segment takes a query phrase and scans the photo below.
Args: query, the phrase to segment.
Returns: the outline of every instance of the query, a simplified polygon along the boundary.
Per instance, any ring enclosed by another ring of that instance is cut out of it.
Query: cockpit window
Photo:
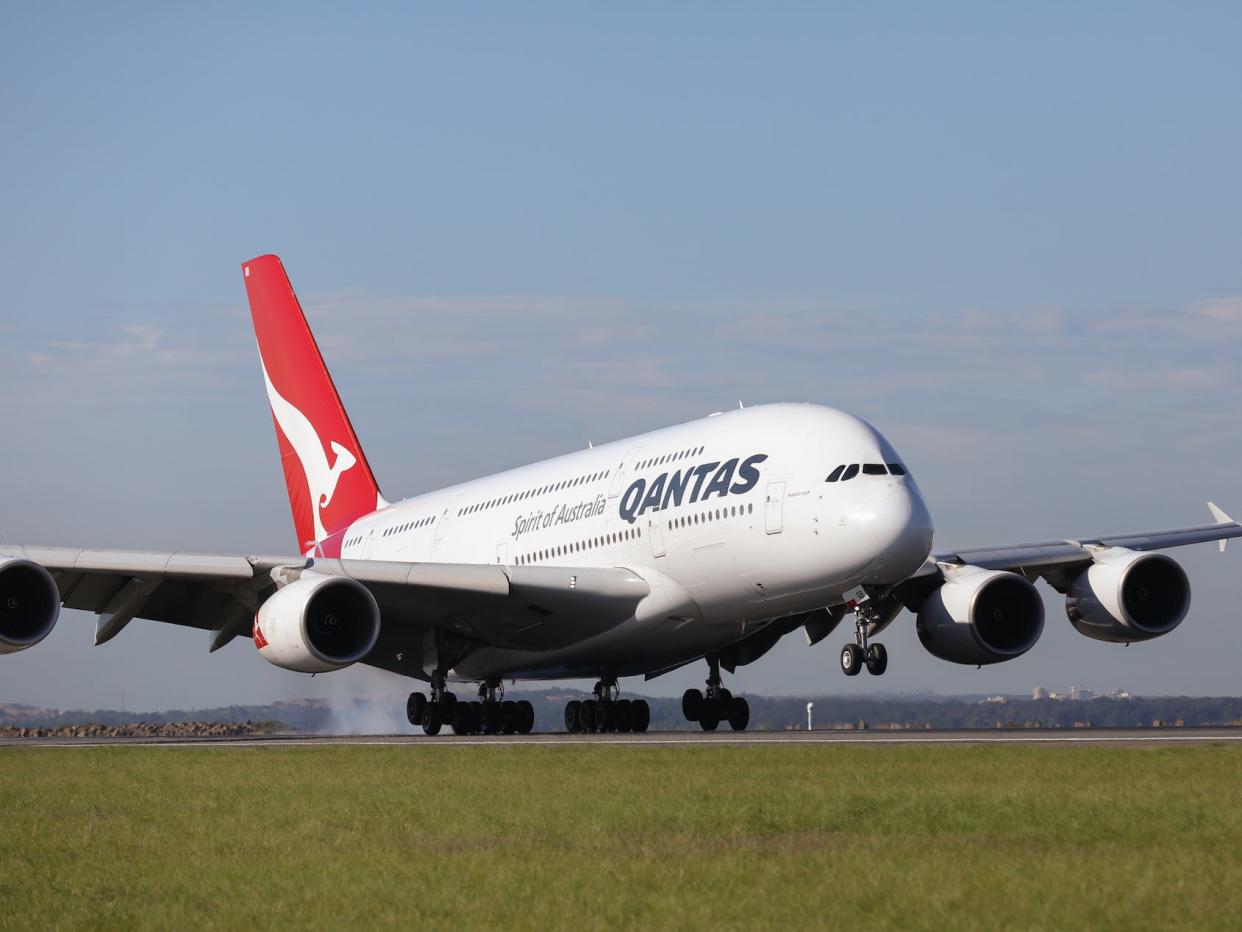
[[[840,481],[847,481],[852,479],[859,474],[859,464],[851,464],[846,467]]]
[[[873,476],[882,475],[887,475],[887,470],[884,464],[880,463],[868,463],[863,465],[862,470],[865,475]]]
[[[906,475],[906,469],[901,463],[888,463],[887,466],[890,473],[895,476],[902,476]]]
[[[837,482],[845,468],[845,464],[843,464],[836,467],[826,478],[825,482]]]

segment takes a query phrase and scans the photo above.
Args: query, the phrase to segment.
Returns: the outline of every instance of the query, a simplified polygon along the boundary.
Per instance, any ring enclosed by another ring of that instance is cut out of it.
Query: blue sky
[[[917,471],[946,547],[1190,524],[1206,517],[1205,498],[1241,513],[1238,350],[1242,349],[1242,121],[1237,120],[1242,16],[1232,4],[1044,4],[1023,11],[995,4],[191,5],[7,5],[0,13],[0,385],[5,399],[0,532],[18,542],[283,552],[291,535],[237,267],[248,256],[275,250],[285,259],[387,495],[398,496],[737,404],[797,399],[838,405],[874,421]],[[907,616],[891,634],[887,690],[981,691],[1078,682],[1142,692],[1238,692],[1237,555],[1205,547],[1183,553],[1196,588],[1192,616],[1174,636],[1127,652],[1080,639],[1050,597],[1048,633],[1027,658],[982,672],[941,664],[922,654]],[[105,648],[90,649],[90,619],[71,613],[41,648],[5,659],[5,698],[52,705],[113,704],[124,687],[132,707],[402,687],[349,672],[328,685],[271,669],[240,644],[207,658],[200,634],[136,624]],[[737,678],[740,689],[805,693],[879,688],[838,675],[832,645],[809,649],[793,640]],[[672,693],[701,678],[697,671],[652,684]]]

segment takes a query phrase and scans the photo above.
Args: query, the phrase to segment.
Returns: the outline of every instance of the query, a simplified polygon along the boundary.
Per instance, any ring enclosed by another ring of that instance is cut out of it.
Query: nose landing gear
[[[883,644],[868,642],[868,630],[878,621],[878,615],[868,599],[854,604],[855,626],[855,643],[847,643],[842,649],[840,657],[841,670],[848,676],[856,676],[865,665],[870,674],[877,676],[884,674],[888,663],[887,652]]]
[[[698,722],[703,731],[714,731],[725,720],[734,731],[745,730],[749,722],[749,705],[743,697],[734,697],[728,689],[723,686],[720,675],[718,658],[708,657],[709,676],[706,682],[706,695],[698,689],[687,689],[683,695],[682,702],[683,714],[687,721]]]

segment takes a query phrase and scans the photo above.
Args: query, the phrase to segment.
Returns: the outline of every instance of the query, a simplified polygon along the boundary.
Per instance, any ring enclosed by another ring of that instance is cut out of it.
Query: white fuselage
[[[507,566],[627,567],[653,587],[632,621],[586,642],[548,653],[481,648],[453,672],[468,680],[488,676],[542,677],[653,672],[722,648],[774,619],[843,602],[843,594],[862,584],[892,585],[914,572],[930,553],[933,524],[912,477],[859,472],[847,481],[825,481],[839,464],[901,464],[892,446],[870,425],[841,411],[813,405],[777,404],[736,410],[540,462],[402,501],[355,521],[343,534],[341,558],[408,562],[495,563]]]

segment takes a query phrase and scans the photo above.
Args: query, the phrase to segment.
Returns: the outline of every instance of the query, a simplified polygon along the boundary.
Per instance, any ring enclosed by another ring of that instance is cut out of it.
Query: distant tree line
[[[747,695],[751,710],[750,730],[805,729],[807,701],[814,701],[814,722],[817,730],[835,727],[969,729],[1015,726],[1052,728],[1095,727],[1152,727],[1154,723],[1191,726],[1242,724],[1242,697],[1147,697],[1126,699],[1100,698],[1079,701],[1012,699],[1002,702],[983,702],[977,699],[927,696],[895,697],[768,697]],[[56,711],[20,706],[0,706],[0,726],[54,727],[91,724],[110,726],[142,722],[154,724],[173,722],[280,722],[289,730],[314,733],[351,731],[364,733],[412,731],[398,702],[363,700],[331,703],[325,700],[301,700],[260,705],[237,705],[218,708],[137,713],[113,710]],[[536,708],[536,731],[562,731],[564,702],[589,695],[578,690],[510,691],[508,698],[529,698]],[[679,698],[651,698],[651,729],[661,731],[698,730],[682,718]]]

